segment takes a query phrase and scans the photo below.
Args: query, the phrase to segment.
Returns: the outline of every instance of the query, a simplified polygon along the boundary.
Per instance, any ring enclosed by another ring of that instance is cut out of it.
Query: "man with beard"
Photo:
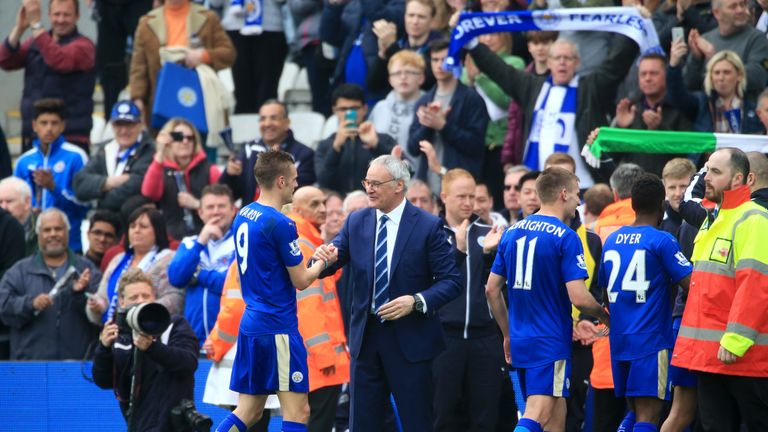
[[[36,229],[38,236],[39,252],[16,263],[4,276],[0,284],[0,317],[11,329],[11,360],[81,360],[85,354],[88,346],[97,337],[98,329],[90,324],[85,314],[86,294],[96,292],[101,275],[93,263],[86,258],[77,255],[68,248],[69,221],[62,211],[52,208],[42,212],[37,219]]]
[[[768,229],[768,214],[762,206],[750,200],[750,190],[746,183],[750,169],[747,155],[739,149],[723,148],[713,153],[707,162],[708,170],[705,177],[705,198],[718,204],[712,212],[714,217],[705,219],[697,235],[692,257],[694,267],[686,306],[672,359],[672,365],[698,371],[698,392],[699,412],[704,430],[731,431],[738,430],[739,419],[751,430],[768,430],[768,401],[764,396],[768,388],[768,347],[762,339],[768,330],[765,311],[768,300],[768,291],[763,288],[768,282],[768,254],[764,246]]]

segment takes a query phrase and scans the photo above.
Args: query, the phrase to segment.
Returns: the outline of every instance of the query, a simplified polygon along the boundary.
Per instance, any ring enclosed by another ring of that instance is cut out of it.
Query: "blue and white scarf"
[[[123,255],[120,262],[117,265],[110,276],[107,286],[107,297],[109,306],[102,316],[102,322],[105,323],[113,318],[117,307],[118,289],[118,282],[123,273],[130,268],[132,262],[134,257],[134,249],[130,247]],[[146,273],[159,256],[158,248],[155,245],[143,258],[136,266]]]
[[[262,33],[263,29],[263,0],[231,0],[229,12],[230,13],[240,16],[244,16],[244,24],[240,31],[241,35],[258,35]]]
[[[570,30],[608,31],[620,33],[632,39],[639,45],[641,54],[656,53],[663,54],[656,31],[651,19],[643,17],[635,7],[596,7],[565,9],[484,13],[470,13],[461,15],[457,25],[452,31],[448,55],[443,68],[454,70],[460,66],[460,52],[462,47],[479,35],[491,33],[545,30],[559,31]]]
[[[578,144],[575,126],[579,75],[575,75],[567,86],[561,85],[554,85],[551,76],[546,80],[540,91],[536,102],[524,158],[524,164],[535,171],[543,169],[545,159],[554,152],[569,153],[570,146]]]

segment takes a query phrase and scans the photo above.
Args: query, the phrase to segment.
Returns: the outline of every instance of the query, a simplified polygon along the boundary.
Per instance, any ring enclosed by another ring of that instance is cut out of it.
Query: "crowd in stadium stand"
[[[708,133],[717,140],[734,133],[744,142],[766,135],[768,128],[768,0],[479,0],[87,0],[23,0],[0,46],[0,69],[22,71],[20,154],[9,154],[9,131],[0,129],[0,360],[70,360],[102,355],[113,348],[98,337],[120,308],[120,277],[136,267],[149,276],[156,300],[173,315],[187,320],[205,357],[213,359],[227,381],[243,305],[236,268],[233,220],[239,209],[258,199],[261,190],[253,175],[257,157],[268,150],[282,150],[293,156],[298,175],[293,207],[285,211],[296,223],[305,256],[340,233],[347,215],[368,205],[365,195],[374,189],[365,178],[371,160],[387,154],[407,162],[411,175],[406,200],[443,220],[464,278],[462,295],[439,311],[448,347],[433,363],[434,430],[513,431],[518,418],[510,371],[484,289],[495,251],[482,242],[540,210],[536,179],[549,167],[561,167],[579,176],[581,206],[570,225],[582,241],[592,297],[609,308],[610,300],[597,280],[603,246],[613,232],[635,221],[632,188],[645,172],[659,176],[667,192],[660,228],[673,236],[694,267],[691,291],[675,286],[674,323],[679,335],[672,367],[674,393],[655,421],[662,431],[703,430],[768,430],[768,320],[768,255],[752,250],[768,236],[768,159],[761,151],[707,150],[603,152],[598,163],[586,157],[601,128]],[[347,345],[354,279],[345,268],[297,295],[300,327],[307,348],[311,378],[309,431],[344,430],[336,407],[351,373]],[[461,48],[462,73],[443,69],[458,12],[495,12],[614,6],[634,7],[654,25],[662,51],[641,53],[636,42],[622,34],[603,31],[533,31],[484,34]],[[572,374],[564,430],[580,432],[587,417],[594,431],[616,431],[636,408],[615,395],[610,343],[596,318],[573,309]],[[155,113],[168,62],[198,73],[203,120]],[[291,100],[279,87],[281,76],[296,64],[306,74],[311,100]],[[320,114],[325,135],[312,142],[301,142],[307,123],[290,119],[301,110]],[[95,18],[98,36],[94,41],[78,31],[78,22]],[[92,135],[95,115],[104,117],[108,134]],[[103,94],[103,114],[94,110],[97,82]],[[460,187],[469,200],[469,213],[456,202]],[[382,423],[396,431],[397,416],[391,410]],[[211,402],[233,408],[238,400],[222,396]],[[233,85],[229,91],[219,76],[230,69]],[[236,141],[218,133],[231,123]],[[703,359],[694,352],[708,352],[714,343],[715,358]],[[721,238],[706,237],[720,222]],[[259,126],[233,122],[245,115]]]

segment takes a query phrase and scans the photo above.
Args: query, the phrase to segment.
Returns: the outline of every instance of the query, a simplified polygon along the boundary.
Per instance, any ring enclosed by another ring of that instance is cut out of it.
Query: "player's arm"
[[[298,264],[287,268],[292,284],[299,290],[305,290],[311,283],[317,279],[322,271],[335,262],[338,255],[335,247],[330,247],[323,245],[316,250],[321,252],[316,252],[311,265],[306,268],[302,262]]]
[[[588,291],[583,279],[577,279],[565,283],[571,303],[583,313],[590,315],[595,317],[607,325],[609,325],[609,317],[607,313]]]
[[[691,276],[692,275],[688,274],[676,283],[681,287],[682,287],[685,292],[688,292],[690,286]]]
[[[502,276],[495,273],[491,272],[486,285],[486,296],[490,306],[493,315],[502,333],[504,341],[504,352],[507,363],[511,363],[511,354],[509,348],[509,322],[507,306],[503,297],[503,289],[506,284],[506,279]]]

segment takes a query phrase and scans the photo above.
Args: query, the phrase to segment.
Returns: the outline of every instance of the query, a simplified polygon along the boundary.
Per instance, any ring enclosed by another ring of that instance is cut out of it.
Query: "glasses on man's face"
[[[397,179],[393,178],[392,179],[385,181],[378,181],[363,179],[361,182],[362,186],[367,190],[369,188],[374,190],[378,190],[384,184],[396,181],[396,180]]]
[[[513,190],[511,189],[517,190],[516,186],[512,185],[504,185],[504,191],[508,191]]]
[[[116,238],[116,235],[110,232],[103,231],[103,230],[94,229],[89,231],[90,234],[96,237],[101,237],[106,239],[111,240]]]
[[[389,76],[392,77],[397,78],[405,76],[406,77],[416,77],[422,74],[420,71],[410,70],[399,70],[401,71],[396,71],[389,73]]]

